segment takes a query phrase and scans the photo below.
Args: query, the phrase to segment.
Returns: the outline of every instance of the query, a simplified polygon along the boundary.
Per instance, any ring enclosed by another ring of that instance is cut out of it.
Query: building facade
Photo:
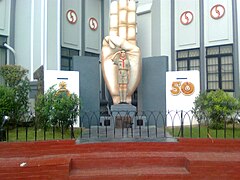
[[[238,21],[240,18],[240,1],[233,0],[137,0],[137,41],[142,53],[142,57],[164,56],[168,56],[169,62],[168,66],[170,71],[193,70],[199,70],[200,74],[200,78],[201,90],[209,90],[222,89],[239,97],[239,56],[240,50],[238,40],[240,29]],[[42,64],[46,70],[72,70],[72,56],[89,56],[100,57],[102,39],[109,33],[109,9],[111,0],[27,0],[0,0],[0,65],[5,64],[18,64],[29,70],[29,79],[34,82],[33,74]],[[102,82],[103,91],[104,93],[104,86]]]

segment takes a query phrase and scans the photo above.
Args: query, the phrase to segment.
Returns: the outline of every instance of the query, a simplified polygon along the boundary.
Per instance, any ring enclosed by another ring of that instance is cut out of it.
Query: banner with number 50
[[[199,71],[195,70],[191,71],[177,71],[167,72],[166,75],[166,110],[168,114],[167,117],[167,126],[178,126],[182,123],[185,125],[195,124],[197,123],[192,117],[191,111],[194,106],[194,102],[196,97],[199,95],[200,89],[200,78]],[[184,117],[182,117],[182,118],[185,121],[181,122],[181,119],[181,112]]]

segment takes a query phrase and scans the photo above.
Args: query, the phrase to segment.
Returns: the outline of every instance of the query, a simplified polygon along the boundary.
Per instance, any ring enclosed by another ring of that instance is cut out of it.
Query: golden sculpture
[[[56,93],[57,96],[62,94],[63,93],[67,95],[68,96],[70,96],[70,91],[66,88],[67,86],[66,82],[63,81],[59,83],[59,88]]]
[[[131,96],[134,92],[138,85],[140,81],[142,68],[142,64],[141,60],[140,49],[136,45],[136,4],[135,0],[119,0],[111,2],[110,13],[110,29],[109,36],[106,36],[103,41],[102,54],[102,70],[104,79],[108,89],[112,97],[114,104],[125,103],[131,103]]]

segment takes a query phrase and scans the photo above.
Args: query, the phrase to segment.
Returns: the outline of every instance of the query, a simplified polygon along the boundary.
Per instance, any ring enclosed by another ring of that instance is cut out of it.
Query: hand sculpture
[[[114,1],[111,3],[110,16],[110,31],[109,36],[106,36],[103,41],[102,54],[101,61],[102,59],[102,70],[104,79],[108,89],[112,97],[114,104],[125,103],[131,103],[131,96],[134,92],[140,82],[142,66],[141,60],[140,49],[136,45],[136,5],[135,0],[120,0],[118,1]]]

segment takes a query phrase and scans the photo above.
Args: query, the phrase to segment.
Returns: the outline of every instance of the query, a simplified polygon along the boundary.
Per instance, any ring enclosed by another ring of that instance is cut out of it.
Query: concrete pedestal
[[[130,104],[119,104],[115,105],[112,105],[111,107],[111,111],[115,125],[115,128],[131,128],[134,121],[135,116],[136,112],[136,107]]]

